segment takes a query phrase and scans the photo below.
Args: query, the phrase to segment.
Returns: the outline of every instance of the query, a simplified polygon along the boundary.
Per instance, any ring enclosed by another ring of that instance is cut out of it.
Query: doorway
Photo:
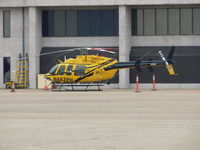
[[[10,63],[11,65],[10,57],[3,57],[3,79],[4,83],[7,82],[9,82],[11,80],[11,76]]]

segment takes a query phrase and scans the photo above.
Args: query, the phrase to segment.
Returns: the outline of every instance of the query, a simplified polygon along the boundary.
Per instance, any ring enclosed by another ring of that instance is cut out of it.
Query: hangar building
[[[49,58],[38,57],[41,53],[50,51],[75,47],[119,47],[119,61],[135,60],[141,57],[149,50],[151,55],[146,59],[155,58],[159,58],[157,51],[161,49],[166,56],[173,44],[176,48],[174,59],[176,60],[175,69],[179,76],[173,77],[168,76],[165,68],[159,68],[155,70],[160,87],[169,88],[200,88],[200,71],[199,67],[200,63],[200,0],[105,0],[29,0],[0,0],[0,86],[3,86],[4,82],[13,79],[16,68],[15,63],[18,58],[19,53],[23,54],[27,53],[29,57],[30,71],[30,88],[37,88],[37,74],[46,72],[52,65]],[[135,82],[135,70],[124,69],[119,72],[119,78],[115,79],[113,87],[128,88]],[[152,75],[146,70],[144,70],[140,79],[144,86],[148,86],[151,81]]]

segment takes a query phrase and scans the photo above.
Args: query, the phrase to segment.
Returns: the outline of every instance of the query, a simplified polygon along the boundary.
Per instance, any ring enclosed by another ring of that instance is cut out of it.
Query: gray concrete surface
[[[7,90],[0,90],[0,150],[90,150],[134,150],[200,150],[200,90],[174,90],[150,91],[143,91],[137,94],[132,90],[108,90],[97,92],[57,92],[37,90],[17,90],[14,94]]]

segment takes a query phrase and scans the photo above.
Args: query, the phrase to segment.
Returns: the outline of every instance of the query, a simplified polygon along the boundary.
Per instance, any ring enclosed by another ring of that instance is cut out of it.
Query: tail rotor
[[[162,59],[165,63],[167,69],[170,75],[176,75],[172,65],[173,61],[174,60],[172,60],[175,49],[175,47],[173,46],[170,51],[169,55],[168,55],[167,59],[165,58],[161,51],[158,52],[160,55]]]

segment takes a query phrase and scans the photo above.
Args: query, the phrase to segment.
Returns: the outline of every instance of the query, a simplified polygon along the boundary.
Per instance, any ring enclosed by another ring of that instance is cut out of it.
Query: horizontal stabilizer
[[[166,65],[168,71],[170,75],[175,75],[175,72],[172,65],[170,64],[168,65]]]

